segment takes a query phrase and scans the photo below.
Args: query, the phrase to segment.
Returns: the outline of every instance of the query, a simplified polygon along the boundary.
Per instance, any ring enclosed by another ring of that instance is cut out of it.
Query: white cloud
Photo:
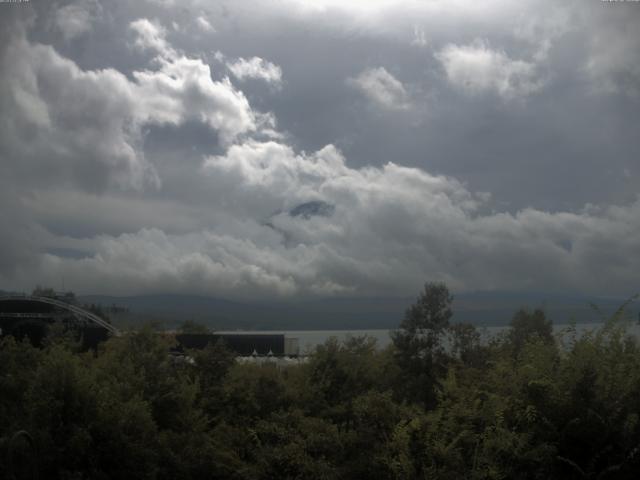
[[[544,85],[537,72],[536,64],[520,60],[513,60],[508,57],[505,52],[491,49],[483,42],[478,40],[469,45],[461,45],[449,44],[436,54],[436,58],[440,61],[445,70],[449,82],[455,86],[470,94],[477,94],[487,92],[494,92],[506,99],[523,98],[537,91]]]
[[[196,18],[196,23],[199,29],[200,28],[202,31],[207,32],[215,32],[215,28],[214,28],[206,17],[202,15],[201,15]]]
[[[101,235],[82,241],[94,252],[83,259],[60,258],[50,254],[41,257],[42,279],[62,274],[68,279],[90,279],[86,289],[109,285],[114,292],[169,291],[196,292],[222,296],[360,295],[384,294],[401,295],[414,290],[426,279],[444,280],[457,290],[490,289],[557,289],[601,293],[627,291],[637,278],[640,254],[640,200],[626,206],[591,209],[575,213],[526,209],[516,213],[480,213],[487,195],[475,194],[455,179],[389,163],[382,167],[350,168],[341,153],[330,145],[312,154],[298,153],[283,143],[255,141],[233,145],[226,154],[208,158],[204,166],[212,190],[218,192],[220,201],[211,205],[230,216],[212,227],[181,234],[168,234],[154,227],[116,236]],[[336,207],[330,216],[293,217],[288,213],[294,206],[310,201],[322,201]]]
[[[199,28],[194,17],[168,33],[159,21],[138,20],[131,25],[136,44],[154,58],[145,68],[122,59],[128,70],[83,68],[51,47],[7,36],[0,67],[0,139],[1,217],[6,229],[0,232],[0,278],[5,285],[57,284],[61,277],[80,291],[130,294],[145,292],[196,292],[220,296],[365,295],[403,295],[416,290],[425,279],[445,280],[456,289],[551,289],[620,294],[635,285],[640,267],[640,200],[617,207],[587,208],[580,212],[527,210],[491,213],[487,194],[476,193],[459,180],[396,164],[358,168],[367,158],[347,159],[332,145],[310,153],[296,150],[281,137],[276,141],[261,141],[275,120],[252,110],[245,96],[226,79],[216,80],[205,61],[187,52],[206,48],[189,42],[187,27]],[[550,47],[560,34],[546,23],[547,9],[514,2],[472,2],[470,20],[461,2],[407,2],[400,8],[392,2],[332,2],[295,2],[296,8],[273,8],[274,2],[262,2],[263,10],[253,8],[253,3],[233,2],[228,5],[229,22],[216,22],[222,42],[237,39],[224,28],[254,32],[250,27],[276,30],[302,11],[318,31],[342,40],[353,35],[391,37],[414,55],[420,52],[407,46],[413,32],[416,42],[447,46],[437,54],[451,83],[471,94],[493,92],[507,99],[526,97],[542,88],[539,72],[544,62],[559,61]],[[144,152],[144,130],[151,125],[182,125],[198,121],[223,138],[221,154],[207,157],[201,171],[193,166],[198,157],[187,148],[162,153],[165,166]],[[634,63],[624,61],[635,38],[608,41],[607,33],[585,43],[585,55],[590,55],[588,78],[611,82],[615,89],[634,85]],[[373,68],[349,81],[377,106],[408,109],[411,99],[406,87],[384,68]],[[278,66],[257,57],[237,60],[238,78],[257,78],[280,84],[283,75]],[[140,189],[168,171],[161,192],[126,192],[113,189],[104,194],[73,192],[73,181],[84,190],[102,192],[99,182]],[[330,215],[290,216],[290,209],[313,200],[334,206]],[[515,40],[510,16],[528,19]],[[494,32],[491,43],[467,43],[485,30]],[[55,249],[80,250],[84,258],[66,257]],[[86,31],[82,21],[68,30],[72,38]],[[97,57],[88,64],[121,64]],[[407,152],[390,148],[393,161]],[[318,68],[339,68],[334,59]],[[494,39],[504,39],[507,51],[500,49]],[[184,51],[168,41],[174,34]],[[178,16],[161,16],[165,26]],[[237,14],[251,9],[252,20]],[[529,22],[531,12],[538,12],[539,20]],[[416,78],[416,69],[401,78]],[[204,12],[200,3],[191,11]]]
[[[146,18],[142,18],[130,23],[130,28],[136,33],[135,45],[142,50],[152,50],[161,57],[170,58],[177,56],[176,52],[169,44],[166,39],[166,29],[156,22],[153,22]]]
[[[55,25],[62,34],[66,41],[73,39],[87,32],[91,29],[94,22],[102,10],[100,4],[96,1],[88,0],[81,3],[72,3],[60,8],[55,12],[53,20]]]
[[[594,90],[606,93],[620,93],[635,97],[640,97],[640,36],[637,32],[638,20],[637,16],[625,14],[625,9],[619,10],[612,8],[600,15],[594,17],[589,42],[589,54],[586,64],[586,72],[594,84]]]
[[[256,118],[245,96],[233,87],[227,78],[220,81],[212,81],[210,68],[202,60],[180,56],[169,60],[158,59],[161,67],[157,70],[137,71],[133,73],[136,82],[133,88],[136,94],[137,103],[135,113],[138,120],[146,123],[169,124],[178,125],[190,119],[205,123],[218,132],[223,142],[228,143],[239,135],[256,129]]]
[[[348,83],[356,87],[367,97],[377,105],[387,109],[405,109],[409,108],[408,95],[402,83],[391,74],[383,67],[369,69],[361,72],[357,77],[348,79]]]
[[[420,47],[426,47],[429,43],[426,36],[424,28],[416,25],[413,28],[413,38],[410,44]]]
[[[260,79],[276,86],[280,86],[282,82],[282,69],[277,65],[261,58],[255,56],[249,59],[239,58],[232,62],[228,62],[226,65],[235,77],[242,81],[248,78]]]
[[[296,154],[289,147],[275,142],[255,143],[233,146],[225,156],[210,157],[205,166],[215,186],[228,185],[228,202],[241,201],[265,205],[264,212],[256,207],[252,211],[258,219],[269,211],[287,211],[297,204],[311,200],[320,200],[336,206],[332,217],[312,217],[310,222],[282,214],[272,217],[271,224],[284,234],[289,246],[304,246],[318,254],[307,264],[314,280],[328,281],[346,290],[364,288],[379,292],[396,288],[407,291],[412,283],[436,277],[462,289],[496,288],[501,289],[555,288],[600,291],[624,289],[633,279],[639,263],[631,260],[640,251],[640,200],[625,207],[607,207],[598,212],[554,213],[526,209],[515,214],[499,213],[481,214],[480,210],[487,198],[486,194],[474,194],[454,178],[432,175],[422,170],[389,163],[381,168],[349,169],[341,153],[330,145],[312,155]],[[302,287],[310,278],[295,280]]]
[[[3,111],[12,113],[5,117],[5,127],[2,132],[3,140],[0,155],[22,174],[43,175],[51,179],[68,176],[87,188],[93,189],[112,182],[122,186],[141,188],[144,183],[157,181],[154,170],[141,153],[136,142],[138,135],[137,128],[132,124],[135,102],[130,82],[116,70],[83,71],[73,62],[62,57],[50,47],[28,43],[25,38],[13,40],[6,50],[2,71]]]
[[[2,62],[0,90],[0,105],[5,115],[2,124],[0,155],[18,174],[44,178],[68,178],[91,190],[102,189],[111,184],[140,189],[146,184],[159,184],[159,179],[151,163],[147,160],[141,147],[143,125],[180,125],[189,120],[202,122],[218,133],[222,143],[229,143],[239,136],[257,129],[264,117],[253,112],[246,97],[232,86],[228,79],[213,81],[209,67],[199,59],[179,55],[165,40],[162,30],[147,20],[135,22],[139,43],[158,52],[156,59],[157,68],[132,72],[133,81],[115,69],[84,70],[49,46],[31,43],[22,35],[18,35],[7,45]]]

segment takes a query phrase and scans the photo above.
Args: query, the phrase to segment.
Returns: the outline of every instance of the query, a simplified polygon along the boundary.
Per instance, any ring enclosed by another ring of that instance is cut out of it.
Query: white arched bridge
[[[53,298],[40,296],[24,295],[0,295],[0,306],[3,302],[14,301],[31,302],[53,306],[73,314],[77,318],[97,325],[104,328],[113,335],[117,336],[121,333],[115,327],[97,315],[75,305]],[[0,317],[31,318],[43,318],[52,316],[48,313],[26,312],[1,312]]]

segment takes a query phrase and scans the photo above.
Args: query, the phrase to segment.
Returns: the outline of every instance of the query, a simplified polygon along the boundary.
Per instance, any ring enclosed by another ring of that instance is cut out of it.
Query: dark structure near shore
[[[111,335],[118,335],[117,329],[98,316],[72,303],[72,296],[58,295],[49,297],[25,295],[5,295],[0,297],[0,336],[11,335],[18,339],[27,338],[34,346],[40,346],[53,329],[59,328],[63,332],[71,332],[81,339],[84,349],[95,349],[100,342],[104,341]]]
[[[35,346],[42,346],[46,337],[53,332],[70,333],[80,340],[84,349],[93,349],[112,335],[119,335],[118,330],[98,315],[76,305],[73,295],[58,294],[49,296],[25,295],[0,295],[0,336],[10,335],[20,340],[26,338]],[[173,350],[174,354],[182,355],[189,349],[202,349],[221,340],[232,351],[239,356],[263,356],[290,357],[299,355],[298,338],[288,338],[283,334],[224,333],[216,334],[195,334],[185,333],[176,335],[177,346]]]
[[[209,343],[214,344],[220,340],[231,350],[240,356],[250,356],[254,355],[263,356],[298,356],[298,346],[297,339],[293,338],[285,338],[285,334],[247,334],[243,333],[233,334],[192,334],[186,333],[176,335],[176,339],[179,345],[178,349],[183,351],[190,349],[204,349]]]

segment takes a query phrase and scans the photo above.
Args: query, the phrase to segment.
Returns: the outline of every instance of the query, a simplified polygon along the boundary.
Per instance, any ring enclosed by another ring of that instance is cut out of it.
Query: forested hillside
[[[328,341],[305,363],[284,368],[238,363],[221,343],[191,354],[194,362],[178,361],[168,355],[173,339],[147,328],[109,340],[96,352],[78,352],[74,342],[63,337],[51,338],[41,350],[7,336],[0,345],[0,416],[1,478],[27,478],[37,468],[41,478],[232,479],[537,479],[636,478],[640,467],[640,346],[637,339],[625,333],[622,309],[596,332],[578,336],[569,329],[560,340],[552,335],[551,324],[542,311],[516,311],[508,331],[484,345],[472,325],[451,324],[451,299],[445,285],[429,284],[413,306],[409,308],[390,348],[379,350],[370,338],[354,338],[344,343]]]

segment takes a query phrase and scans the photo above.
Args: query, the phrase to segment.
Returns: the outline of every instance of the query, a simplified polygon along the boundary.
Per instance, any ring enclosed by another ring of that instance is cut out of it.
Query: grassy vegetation
[[[450,325],[450,298],[445,287],[428,283],[423,294],[409,310],[391,347],[379,351],[371,338],[355,338],[341,344],[333,339],[320,346],[308,363],[284,368],[235,363],[233,355],[220,344],[192,353],[194,362],[176,362],[167,353],[173,340],[148,328],[107,341],[97,352],[79,353],[71,340],[53,339],[42,350],[6,337],[0,345],[0,454],[12,457],[14,474],[27,474],[35,459],[42,478],[259,479],[531,479],[636,478],[640,467],[640,345],[635,337],[627,335],[620,311],[596,332],[578,335],[569,328],[560,341],[551,334],[551,324],[540,311],[517,311],[508,331],[484,345],[472,325]],[[12,436],[23,429],[33,440],[35,450]],[[0,478],[8,478],[8,461],[0,462]]]

